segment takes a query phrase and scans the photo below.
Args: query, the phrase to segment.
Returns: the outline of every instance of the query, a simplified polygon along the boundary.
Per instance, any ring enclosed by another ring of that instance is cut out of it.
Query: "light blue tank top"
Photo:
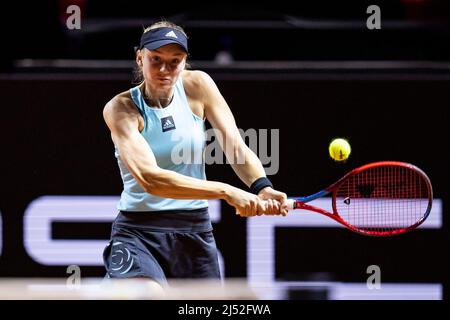
[[[205,167],[203,156],[205,145],[205,126],[204,121],[192,112],[185,93],[181,76],[175,84],[173,100],[166,108],[155,108],[147,105],[142,96],[139,85],[129,90],[133,100],[144,120],[144,129],[140,132],[147,142],[155,155],[158,166],[164,169],[171,170],[184,175],[200,179],[206,180]],[[118,206],[120,211],[150,211],[173,210],[188,210],[208,207],[208,200],[190,200],[163,198],[147,193],[134,178],[122,160],[116,146],[115,152],[124,186]]]

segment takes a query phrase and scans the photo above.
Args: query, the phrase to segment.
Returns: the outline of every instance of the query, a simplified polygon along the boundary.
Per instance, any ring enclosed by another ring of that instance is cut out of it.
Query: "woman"
[[[245,144],[240,135],[229,107],[212,79],[205,72],[185,70],[188,48],[186,35],[181,27],[166,21],[153,24],[143,32],[140,45],[136,51],[136,62],[144,78],[141,84],[114,97],[104,108],[104,118],[110,130],[124,186],[118,207],[120,211],[113,225],[111,240],[104,252],[104,259],[108,277],[115,278],[146,277],[165,285],[167,278],[220,278],[216,246],[208,213],[208,199],[222,199],[235,208],[238,215],[246,217],[264,214],[287,214],[287,210],[283,203],[286,197],[284,193],[274,190],[258,158]],[[224,137],[222,147],[228,159],[240,153],[244,161],[231,164],[238,177],[250,188],[251,193],[221,182],[206,180],[204,161],[174,161],[174,150],[188,150],[195,156],[202,155],[205,144],[204,133],[204,122],[205,118]]]

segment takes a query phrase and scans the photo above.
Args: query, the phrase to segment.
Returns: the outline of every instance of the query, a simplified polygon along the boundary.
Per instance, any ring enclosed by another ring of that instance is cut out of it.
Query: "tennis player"
[[[188,53],[188,39],[181,27],[167,21],[160,21],[147,28],[142,35],[139,46],[136,50],[136,63],[143,80],[139,85],[117,95],[106,104],[103,115],[110,130],[124,187],[118,206],[119,212],[112,228],[111,240],[104,251],[104,261],[108,278],[144,277],[165,285],[168,278],[220,278],[217,250],[208,210],[208,199],[222,199],[235,208],[238,215],[248,217],[264,214],[287,215],[287,208],[282,204],[286,199],[286,194],[275,190],[266,176],[260,160],[246,145],[240,135],[231,111],[214,82],[205,72],[185,70]],[[205,161],[191,161],[202,158],[205,145],[205,119],[224,137],[223,149],[228,159],[242,153],[244,162],[230,161],[233,169],[241,180],[250,188],[248,192],[228,184],[205,179]],[[189,161],[177,161],[174,150],[187,150],[192,156]]]

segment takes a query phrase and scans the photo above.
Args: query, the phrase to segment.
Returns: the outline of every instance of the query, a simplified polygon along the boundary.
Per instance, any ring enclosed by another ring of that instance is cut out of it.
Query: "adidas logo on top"
[[[174,32],[175,31],[171,31],[166,34],[164,35],[167,37],[178,38]]]
[[[167,119],[164,124],[164,129],[167,129],[173,126],[173,123],[169,120],[171,119]]]
[[[166,132],[167,131],[176,129],[174,121],[172,117],[173,116],[167,116],[169,117],[161,118],[162,132]]]

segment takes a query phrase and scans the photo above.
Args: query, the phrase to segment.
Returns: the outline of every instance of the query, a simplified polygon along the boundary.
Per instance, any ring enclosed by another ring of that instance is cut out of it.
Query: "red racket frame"
[[[432,186],[429,178],[422,170],[412,164],[395,161],[381,161],[364,165],[351,171],[329,187],[317,193],[307,197],[299,198],[293,198],[294,202],[294,209],[301,209],[313,211],[324,215],[331,218],[353,231],[361,234],[380,237],[383,236],[391,236],[405,233],[416,228],[424,222],[428,216],[431,210],[433,197]],[[428,192],[428,206],[421,219],[412,225],[404,228],[400,228],[387,231],[382,231],[362,230],[346,222],[339,214],[336,207],[336,201],[337,191],[341,185],[347,181],[351,177],[363,171],[373,168],[386,166],[404,167],[414,171],[424,178]],[[308,202],[321,197],[330,193],[332,193],[332,200],[333,214],[321,208],[306,204]]]

